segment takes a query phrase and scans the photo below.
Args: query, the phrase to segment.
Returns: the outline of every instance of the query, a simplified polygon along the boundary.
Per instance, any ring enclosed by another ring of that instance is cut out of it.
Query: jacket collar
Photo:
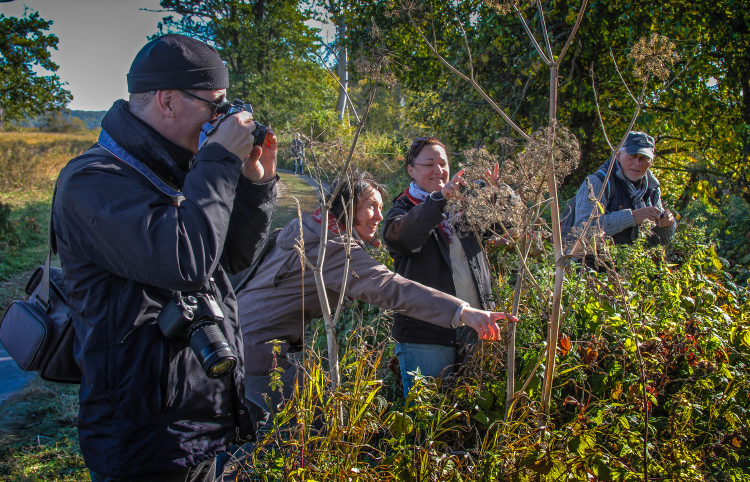
[[[192,152],[168,140],[152,127],[138,118],[130,112],[126,101],[118,99],[102,120],[102,127],[112,138],[117,144],[137,159],[163,180],[181,189],[184,183],[185,177],[190,168],[194,156]]]

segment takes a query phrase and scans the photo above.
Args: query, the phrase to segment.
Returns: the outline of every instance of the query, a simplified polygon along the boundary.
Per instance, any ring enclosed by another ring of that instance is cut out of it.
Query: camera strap
[[[179,204],[184,199],[184,195],[179,191],[174,189],[169,186],[140,161],[116,143],[106,131],[102,129],[98,140],[98,144],[119,160],[132,167],[152,183],[158,190],[174,199]]]

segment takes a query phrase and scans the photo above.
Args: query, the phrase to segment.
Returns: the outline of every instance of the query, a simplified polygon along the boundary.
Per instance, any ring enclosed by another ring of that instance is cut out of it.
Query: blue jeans
[[[303,172],[303,158],[299,158],[294,160],[294,167],[293,174],[302,174]]]
[[[456,358],[456,348],[432,344],[406,343],[395,342],[395,351],[399,361],[405,397],[407,396],[413,384],[413,376],[408,372],[414,372],[418,369],[423,376],[437,377],[444,376],[452,374],[455,370]]]

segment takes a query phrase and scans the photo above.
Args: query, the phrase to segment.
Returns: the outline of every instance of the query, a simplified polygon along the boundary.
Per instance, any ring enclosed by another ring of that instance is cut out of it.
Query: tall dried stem
[[[373,58],[370,68],[370,88],[364,114],[360,117],[350,100],[348,103],[358,121],[354,136],[345,158],[334,190],[327,197],[324,189],[319,175],[322,170],[314,151],[311,147],[311,155],[315,169],[318,174],[317,180],[320,198],[321,224],[321,233],[317,259],[315,265],[305,260],[313,272],[318,296],[322,310],[326,334],[331,385],[333,390],[337,389],[340,385],[339,356],[339,349],[336,325],[341,312],[344,294],[349,274],[349,253],[353,223],[353,209],[354,199],[350,200],[345,210],[347,227],[343,234],[346,253],[346,258],[341,290],[335,314],[332,312],[323,272],[329,232],[327,228],[331,205],[326,198],[333,200],[341,189],[342,183],[351,172],[351,167],[354,153],[369,112],[374,100],[383,62],[386,58],[382,57]],[[305,256],[303,250],[299,256]]]
[[[555,367],[556,344],[559,331],[562,291],[565,274],[564,267],[561,261],[563,257],[559,203],[555,168],[554,145],[556,135],[556,120],[559,67],[564,56],[579,27],[589,0],[584,0],[578,13],[575,25],[559,57],[555,59],[543,19],[544,12],[539,1],[537,2],[544,27],[546,54],[532,32],[515,2],[511,2],[511,8],[519,18],[533,46],[541,58],[550,67],[550,85],[549,126],[547,150],[547,190],[551,214],[555,263],[554,289],[547,331],[547,362],[545,366],[545,376],[542,392],[543,413],[545,417],[548,413]],[[438,52],[436,43],[430,41],[420,28],[414,18],[410,9],[403,8],[414,28],[438,60],[452,72],[469,83],[518,134],[528,142],[532,140],[530,135],[517,126],[478,84],[474,78],[473,68],[468,76],[459,70],[449,62]],[[510,377],[515,375],[514,362],[509,356],[507,401],[514,398],[514,382]],[[514,306],[522,291],[523,274],[517,282],[514,298]],[[542,427],[545,423],[541,418],[538,424]],[[509,344],[509,352],[515,351]],[[465,36],[465,32],[460,28],[461,34]],[[511,328],[512,335],[516,332]]]

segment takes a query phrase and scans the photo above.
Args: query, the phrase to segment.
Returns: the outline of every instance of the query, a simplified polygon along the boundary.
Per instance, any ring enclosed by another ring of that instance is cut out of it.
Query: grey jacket
[[[281,345],[282,355],[276,358],[279,365],[286,370],[290,365],[285,355],[291,345],[300,344],[305,323],[322,315],[312,270],[307,267],[304,273],[304,304],[300,259],[294,247],[300,240],[299,222],[295,219],[285,226],[279,234],[276,245],[268,254],[255,275],[237,296],[245,351],[246,375],[268,375],[274,361],[269,340],[278,339],[284,341]],[[350,297],[447,328],[451,326],[459,307],[465,303],[457,298],[406,279],[392,272],[371,257],[358,242],[353,240],[351,246],[350,272],[344,293]],[[337,302],[342,284],[346,256],[344,239],[329,232],[323,272],[331,306]],[[304,247],[307,256],[314,265],[317,261],[320,238],[320,225],[305,213],[302,218]]]
[[[620,210],[609,210],[599,218],[600,225],[606,236],[612,237],[631,227],[636,226],[634,217],[630,208]],[[588,219],[594,208],[594,203],[589,199],[588,184],[584,181],[577,192],[575,200],[575,227],[581,227]],[[676,229],[677,223],[673,222],[669,227],[655,227],[651,230],[658,238],[660,244],[665,244],[673,239]],[[653,192],[653,206],[663,210],[660,194],[659,182],[649,169],[647,173],[649,185],[657,187]],[[598,195],[603,183],[596,175],[589,175],[588,179],[593,187],[594,194]],[[606,208],[608,201],[603,195],[602,202]],[[614,188],[614,178],[613,180],[611,188]],[[607,166],[605,162],[601,169]]]

